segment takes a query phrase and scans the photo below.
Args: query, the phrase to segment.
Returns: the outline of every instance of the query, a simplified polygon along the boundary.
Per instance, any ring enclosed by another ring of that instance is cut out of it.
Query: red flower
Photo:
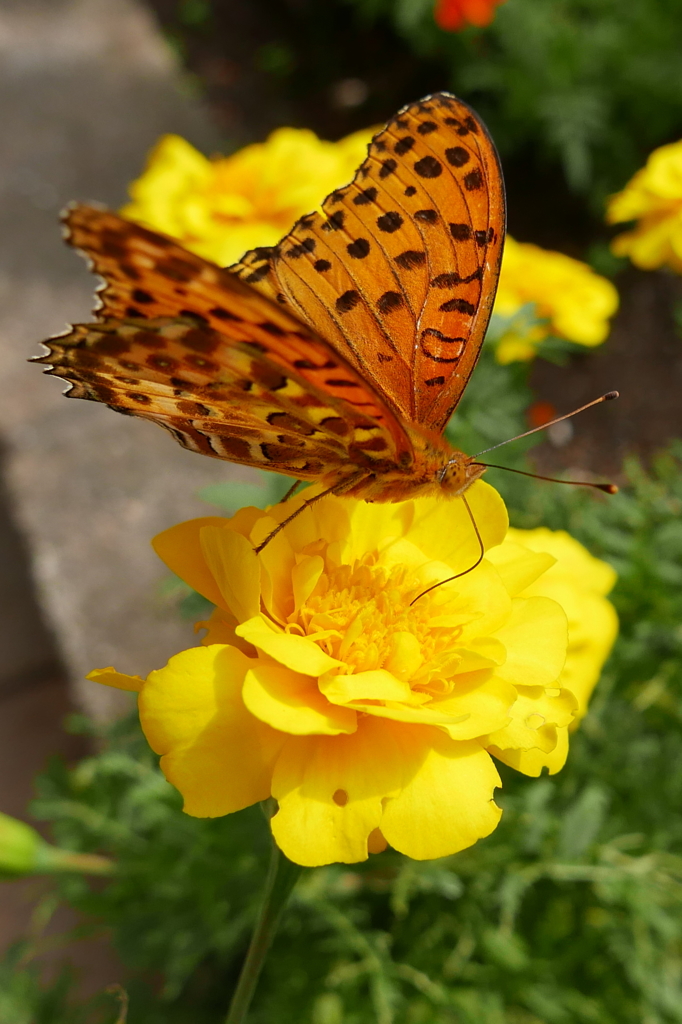
[[[488,25],[494,17],[494,8],[504,0],[437,0],[434,15],[435,20],[439,27],[447,31],[458,31],[468,24],[480,27]]]

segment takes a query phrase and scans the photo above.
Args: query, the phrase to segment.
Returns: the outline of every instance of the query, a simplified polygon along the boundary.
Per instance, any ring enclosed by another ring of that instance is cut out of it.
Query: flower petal
[[[487,557],[496,568],[504,585],[511,597],[515,597],[533,583],[557,562],[556,558],[547,552],[532,552],[518,544],[511,543],[507,538],[502,544],[492,549]]]
[[[398,679],[391,673],[383,669],[377,669],[346,675],[331,674],[320,679],[320,689],[330,701],[336,704],[347,704],[353,701],[370,700],[378,700],[409,701],[413,692],[407,683]]]
[[[455,742],[438,729],[390,724],[390,728],[408,779],[400,793],[386,802],[380,828],[388,843],[397,850],[416,860],[430,859],[449,855],[471,846],[479,839],[491,833],[498,824],[502,812],[493,802],[493,789],[502,784],[490,756],[476,742]]]
[[[506,661],[498,670],[498,675],[516,685],[539,686],[549,686],[557,679],[565,663],[568,638],[566,614],[558,603],[548,598],[535,597],[531,598],[514,598],[511,614],[505,625],[495,631],[495,637],[503,643],[508,651]]]
[[[227,521],[224,517],[211,516],[194,519],[179,524],[157,535],[151,542],[156,553],[172,572],[213,603],[224,607],[224,601],[213,575],[207,565],[201,547],[200,537],[201,529],[208,526],[224,527]]]
[[[462,722],[444,726],[445,730],[452,739],[467,740],[483,736],[501,728],[508,723],[511,709],[517,698],[516,690],[510,683],[495,676],[490,677],[489,671],[482,671],[456,677],[456,687],[452,694],[443,700],[434,701],[429,707],[451,715],[456,718],[466,716]]]
[[[528,687],[516,686],[517,698],[509,712],[510,720],[508,724],[488,737],[488,743],[505,750],[509,748],[526,750],[537,748],[547,753],[554,751],[557,741],[557,727],[566,727],[571,723],[578,706],[577,700],[569,690],[558,690],[553,693],[542,687]]]
[[[470,518],[463,501],[457,498],[446,501],[430,498],[415,499],[414,521],[405,537],[422,550],[426,558],[448,562],[456,572],[463,570],[475,562],[479,554],[479,543]],[[507,511],[501,497],[496,490],[482,480],[478,480],[466,491],[466,498],[486,549],[502,542],[508,527]]]
[[[96,669],[87,674],[86,679],[122,690],[136,692],[140,692],[145,682],[140,676],[134,676],[120,673],[112,667],[102,669]]]
[[[303,606],[310,596],[318,582],[325,568],[324,561],[320,555],[302,556],[292,570],[291,575],[294,603],[294,610],[297,611]]]
[[[502,750],[493,746],[488,748],[489,752],[504,763],[528,776],[539,777],[546,766],[550,775],[556,774],[564,765],[568,756],[569,744],[569,733],[567,728],[557,728],[556,733],[556,744],[553,750],[546,753],[537,748],[526,750],[514,750],[510,749]]]
[[[368,855],[368,837],[380,825],[383,799],[399,790],[404,778],[404,769],[400,760],[400,749],[383,721],[365,718],[359,721],[357,732],[349,736],[289,738],[282,751],[274,771],[272,793],[279,803],[279,809],[271,823],[274,838],[287,857],[299,865],[316,866],[335,862],[350,863],[365,860]]]
[[[269,797],[272,766],[286,737],[256,719],[244,706],[241,694],[242,683],[252,661],[235,648],[221,645],[189,649],[171,658],[167,666],[150,674],[139,698],[140,718],[145,735],[155,752],[161,754],[161,766],[166,778],[184,795],[184,812],[199,817],[214,817],[232,812]]]
[[[246,707],[260,720],[283,732],[296,735],[353,733],[356,729],[357,715],[355,711],[333,705],[319,690],[316,681],[309,676],[298,674],[278,664],[256,662],[246,674],[242,693]]]
[[[236,627],[237,634],[277,661],[296,672],[310,676],[318,676],[339,666],[339,662],[328,655],[314,642],[302,636],[280,632],[262,616],[256,616]]]
[[[241,622],[258,614],[260,610],[260,563],[250,541],[240,533],[232,531],[224,527],[206,526],[200,530],[200,542],[206,565],[212,574],[222,596],[221,606],[226,607]]]

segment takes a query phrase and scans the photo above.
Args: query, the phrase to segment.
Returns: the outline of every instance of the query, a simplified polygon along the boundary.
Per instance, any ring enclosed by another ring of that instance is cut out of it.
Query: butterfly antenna
[[[553,419],[546,423],[531,429],[512,438],[508,439],[478,453],[472,458],[477,459],[482,455],[514,441],[524,438],[537,432],[548,428],[572,417],[594,406],[604,402],[613,400],[619,398],[619,392],[614,390],[609,392],[569,413]]]
[[[479,545],[479,555],[475,563],[465,570],[453,576],[432,585],[421,593],[409,603],[411,607],[420,599],[437,588],[456,579],[466,575],[475,569],[481,562],[485,553],[484,545],[479,530],[468,502],[464,494],[460,495],[464,504],[474,529]]]
[[[499,465],[477,462],[473,462],[472,465],[484,466],[488,468],[503,470],[541,480],[550,482],[590,487],[612,495],[618,493],[619,489],[618,486],[612,483],[598,483],[586,481],[569,480],[557,478],[551,478],[546,476],[509,467]]]

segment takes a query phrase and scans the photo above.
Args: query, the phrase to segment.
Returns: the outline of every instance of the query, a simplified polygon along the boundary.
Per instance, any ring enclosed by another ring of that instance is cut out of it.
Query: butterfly
[[[329,195],[318,212],[301,217],[278,246],[250,250],[237,265],[223,269],[189,252],[172,240],[93,205],[73,204],[65,213],[66,240],[89,259],[102,280],[97,322],[77,325],[46,343],[50,353],[36,359],[70,384],[67,396],[100,401],[114,410],[159,422],[186,448],[203,454],[324,484],[325,492],[384,502],[437,493],[461,495],[485,468],[444,441],[443,429],[462,395],[480,353],[497,286],[505,229],[505,204],[502,174],[493,142],[474,110],[450,94],[438,93],[405,107],[375,136],[353,181]]]

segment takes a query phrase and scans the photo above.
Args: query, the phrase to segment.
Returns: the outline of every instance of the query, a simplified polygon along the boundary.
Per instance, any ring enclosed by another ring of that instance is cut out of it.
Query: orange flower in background
[[[468,24],[480,27],[490,24],[494,16],[494,8],[504,0],[437,0],[434,16],[436,22],[440,28],[446,31],[459,31]]]

